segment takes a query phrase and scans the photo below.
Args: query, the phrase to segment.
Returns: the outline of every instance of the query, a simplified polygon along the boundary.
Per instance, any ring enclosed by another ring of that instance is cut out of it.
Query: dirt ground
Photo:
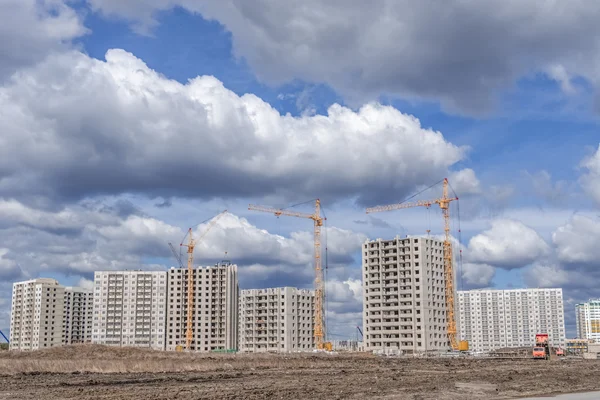
[[[305,354],[281,355],[199,355],[126,349],[113,349],[100,346],[71,346],[28,353],[0,352],[0,399],[116,399],[182,399],[421,399],[506,399],[569,392],[600,390],[600,360],[554,360],[550,361],[489,359],[436,359],[384,358],[366,354],[343,355]]]

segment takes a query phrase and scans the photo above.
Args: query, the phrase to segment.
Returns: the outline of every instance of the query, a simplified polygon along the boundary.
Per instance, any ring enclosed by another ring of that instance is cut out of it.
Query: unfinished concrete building
[[[193,338],[190,350],[203,352],[218,351],[232,351],[237,349],[238,339],[238,304],[239,288],[237,270],[237,265],[224,261],[213,266],[207,267],[198,267],[193,270],[193,282],[194,286],[193,299]],[[166,328],[168,336],[166,350],[176,350],[178,346],[185,348],[186,343],[188,289],[188,269],[172,268],[168,272],[168,298]]]
[[[165,327],[167,283],[167,271],[101,271],[95,272],[94,283],[92,338],[93,343],[118,346],[146,347],[155,349],[164,350],[166,339]]]
[[[90,343],[91,339],[93,315],[93,290],[76,287],[65,287],[64,292],[63,334],[62,339],[63,344]]]
[[[450,345],[447,334],[445,300],[445,287],[443,249],[443,242],[425,237],[417,237],[403,238],[397,237],[390,240],[379,239],[365,242],[362,249],[363,303],[363,322],[365,351],[374,351],[413,353],[430,351],[447,350]]]
[[[10,340],[9,349],[14,350],[34,350],[62,345],[64,298],[64,288],[56,280],[48,278],[40,278],[32,280],[13,283],[10,328]]]
[[[241,290],[239,303],[240,321],[239,332],[240,336],[239,347],[239,352],[290,352],[311,350],[315,347],[314,338],[314,290],[300,289],[289,287]]]

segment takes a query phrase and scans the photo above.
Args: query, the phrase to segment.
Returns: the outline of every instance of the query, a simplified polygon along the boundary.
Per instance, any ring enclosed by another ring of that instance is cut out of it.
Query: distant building
[[[64,296],[63,334],[62,339],[63,344],[87,343],[91,342],[92,336],[93,306],[93,290],[90,290],[78,287],[65,287]]]
[[[239,333],[240,337],[239,346],[239,352],[290,352],[311,350],[315,348],[314,335],[314,290],[299,289],[291,287],[242,290],[240,294],[239,309]]]
[[[580,355],[588,351],[588,346],[594,342],[588,339],[566,339],[565,344],[566,355]]]
[[[190,350],[202,352],[237,350],[238,340],[238,303],[239,289],[237,269],[237,265],[225,261],[210,267],[198,267],[193,269],[194,290],[193,295],[193,338]],[[168,272],[168,296],[166,329],[168,337],[166,346],[166,350],[176,350],[178,346],[185,348],[186,344],[188,289],[188,271],[184,268],[171,268]]]
[[[458,295],[460,330],[460,339],[469,341],[469,350],[486,352],[501,348],[534,346],[535,341],[535,334],[540,333],[548,333],[550,345],[564,347],[565,343],[565,336],[564,313],[562,289],[515,289],[513,290],[481,290],[459,291]]]
[[[334,351],[347,352],[353,352],[364,351],[364,345],[362,341],[354,340],[332,340],[332,347]]]
[[[48,278],[40,278],[32,280],[13,283],[10,328],[10,339],[9,350],[35,350],[62,345],[64,298],[64,288],[56,280]]]
[[[580,339],[588,339],[596,341],[600,341],[600,299],[590,299],[588,302],[582,303],[576,305],[576,319],[577,337]]]
[[[380,239],[364,242],[362,250],[363,300],[363,313],[364,343],[366,351],[400,352],[411,353],[445,350],[450,348],[446,322],[445,287],[443,249],[443,242],[425,237],[417,237],[403,238],[397,237],[390,240]]]
[[[92,338],[92,343],[116,346],[124,346],[143,347],[164,350],[166,341],[165,322],[166,315],[167,271],[102,271],[95,272],[94,283]]]

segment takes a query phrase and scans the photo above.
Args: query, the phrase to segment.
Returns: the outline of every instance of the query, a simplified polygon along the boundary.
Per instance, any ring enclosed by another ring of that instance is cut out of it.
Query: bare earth
[[[0,399],[140,399],[144,400],[163,399],[408,399],[506,399],[571,392],[600,390],[600,360],[554,360],[550,361],[520,360],[383,358],[365,354],[344,355],[308,354],[280,355],[200,355],[111,348],[83,345],[24,353],[0,351]]]

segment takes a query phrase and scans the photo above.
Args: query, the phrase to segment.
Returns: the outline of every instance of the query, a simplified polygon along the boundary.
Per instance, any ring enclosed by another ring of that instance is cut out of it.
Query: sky
[[[327,282],[327,328],[330,339],[354,338],[362,319],[361,244],[368,239],[413,235],[442,235],[443,223],[440,209],[414,208],[366,215],[366,207],[440,197],[442,179],[448,177],[452,193],[451,228],[455,250],[463,250],[457,265],[459,289],[563,287],[568,337],[575,337],[575,304],[600,296],[600,30],[600,5],[596,1],[492,0],[485,2],[446,1],[441,9],[438,2],[401,0],[280,2],[273,0],[222,0],[218,2],[179,0],[0,0],[0,195],[0,331],[9,331],[11,282],[49,276],[66,285],[89,286],[95,270],[164,269],[177,265],[167,243],[179,244],[188,228],[203,233],[210,218],[228,209],[198,246],[195,259],[206,266],[226,258],[238,265],[241,289],[282,286],[313,287],[313,221],[247,210],[253,203],[310,213],[319,197],[327,218],[323,234]]]

